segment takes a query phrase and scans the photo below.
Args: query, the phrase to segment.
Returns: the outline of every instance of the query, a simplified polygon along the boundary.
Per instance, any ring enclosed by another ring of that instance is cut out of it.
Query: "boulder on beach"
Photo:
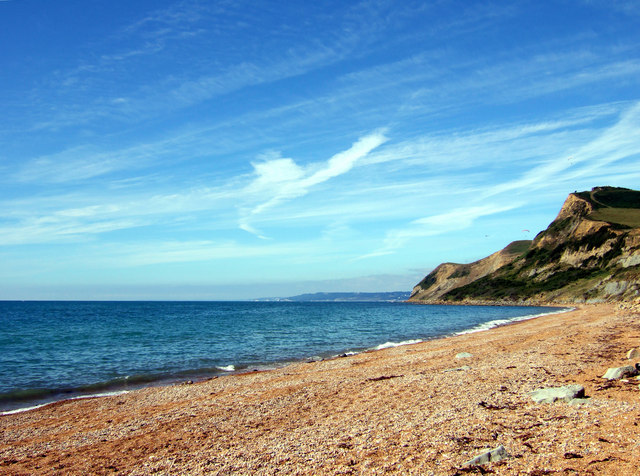
[[[540,389],[529,393],[535,403],[552,403],[558,401],[570,402],[571,400],[584,397],[584,387],[576,384],[574,385],[568,385],[560,387],[555,387]]]
[[[463,352],[456,354],[455,358],[458,359],[470,358],[473,357],[473,354],[466,352]]]
[[[640,350],[637,348],[633,348],[628,351],[626,356],[628,360],[629,359],[635,359],[640,358]]]
[[[638,375],[638,371],[637,366],[626,366],[615,368],[609,368],[606,373],[601,377],[610,380],[617,380],[625,378],[632,377]]]

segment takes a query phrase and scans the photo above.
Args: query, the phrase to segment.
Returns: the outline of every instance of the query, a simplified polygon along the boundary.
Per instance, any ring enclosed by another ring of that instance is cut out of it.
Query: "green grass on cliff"
[[[576,195],[583,199],[588,201],[593,206],[594,212],[588,217],[594,220],[605,221],[613,224],[617,224],[633,228],[640,227],[640,191],[622,188],[612,187],[596,187],[592,191],[588,191],[576,193]]]
[[[605,221],[614,224],[619,224],[633,228],[640,227],[640,209],[636,208],[599,208],[589,215],[589,218],[594,220]]]
[[[464,286],[451,290],[442,297],[444,300],[457,301],[468,299],[493,301],[506,300],[516,300],[533,297],[539,294],[554,291],[581,280],[608,276],[608,270],[598,269],[569,268],[562,271],[557,272],[543,281],[536,281],[520,277],[515,273],[506,273],[501,276],[486,276]]]
[[[591,201],[597,207],[599,206],[615,208],[640,208],[640,191],[631,190],[629,189],[609,187],[595,188],[590,194]]]
[[[504,250],[513,255],[522,255],[528,251],[531,246],[533,240],[518,240],[520,241],[515,241],[509,244]]]

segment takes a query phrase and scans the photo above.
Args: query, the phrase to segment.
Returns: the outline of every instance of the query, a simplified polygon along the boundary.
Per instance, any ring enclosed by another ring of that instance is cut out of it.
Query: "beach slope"
[[[639,310],[619,304],[586,305],[572,312],[550,315],[489,330],[325,361],[295,364],[281,369],[212,379],[204,382],[138,390],[118,396],[61,402],[27,412],[0,416],[0,474],[328,474],[462,474],[491,471],[497,474],[637,474],[637,456],[640,443],[640,382],[634,378],[608,380],[601,378],[608,368],[635,364],[639,359],[627,359],[627,351],[640,345]],[[571,384],[583,385],[587,399],[570,402],[535,403],[529,392]],[[502,446],[510,457],[478,466],[464,464],[485,450]]]

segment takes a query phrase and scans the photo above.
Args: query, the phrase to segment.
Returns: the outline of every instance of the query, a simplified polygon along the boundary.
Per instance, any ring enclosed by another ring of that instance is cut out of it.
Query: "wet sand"
[[[449,475],[488,472],[496,474],[584,474],[637,475],[640,450],[640,380],[610,381],[600,378],[608,368],[632,364],[639,360],[626,360],[627,350],[640,346],[640,313],[633,307],[604,304],[583,306],[572,312],[541,317],[481,332],[318,362],[293,364],[282,369],[217,378],[198,383],[144,389],[117,396],[60,402],[27,412],[0,416],[0,474],[428,474]],[[565,403],[535,404],[528,393],[535,389],[577,383],[585,386],[588,403],[576,405]],[[486,449],[501,445],[511,454],[509,459],[476,467],[463,464]],[[471,353],[471,357],[455,358],[461,352]]]

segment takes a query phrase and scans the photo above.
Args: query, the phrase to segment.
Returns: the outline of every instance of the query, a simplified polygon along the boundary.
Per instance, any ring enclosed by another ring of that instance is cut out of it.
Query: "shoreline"
[[[607,368],[625,365],[627,348],[640,346],[640,324],[637,309],[620,309],[616,304],[580,305],[576,310],[529,319],[475,333],[465,334],[311,363],[302,362],[266,372],[250,372],[190,384],[146,388],[117,396],[57,402],[34,410],[0,417],[0,467],[5,474],[114,473],[148,474],[152,472],[201,474],[208,473],[358,474],[363,473],[457,474],[464,463],[484,449],[503,445],[512,457],[489,467],[498,474],[548,474],[540,471],[572,471],[582,474],[635,474],[635,454],[640,437],[640,395],[637,381],[608,381],[601,378]],[[589,404],[533,404],[528,393],[538,388],[573,383],[585,386]],[[473,354],[467,358],[455,358],[461,351]]]
[[[123,393],[132,392],[146,388],[174,386],[185,382],[198,383],[220,377],[231,377],[245,373],[257,371],[268,371],[280,369],[297,364],[336,359],[368,352],[373,352],[390,348],[419,343],[467,334],[486,331],[501,326],[549,315],[569,312],[576,308],[571,308],[554,304],[540,305],[520,305],[504,303],[500,306],[524,307],[546,307],[551,311],[502,319],[494,319],[457,332],[453,332],[423,339],[417,338],[399,342],[388,341],[374,346],[356,350],[346,350],[342,353],[323,356],[319,355],[310,355],[296,360],[286,361],[267,362],[254,365],[238,370],[231,364],[232,370],[218,367],[219,372],[213,373],[198,372],[198,370],[187,370],[183,372],[184,376],[169,376],[147,381],[143,379],[139,382],[126,380],[120,385],[106,382],[102,385],[98,384],[93,385],[101,388],[96,392],[87,391],[82,388],[65,390],[48,389],[44,391],[42,398],[26,399],[13,401],[15,407],[0,411],[0,416],[19,413],[70,400],[97,398]],[[446,304],[436,303],[416,303],[407,301],[406,304],[436,305],[457,305],[450,303]],[[461,306],[478,306],[479,304],[462,303]],[[499,304],[486,304],[482,306],[499,306]],[[24,406],[19,406],[20,402],[24,402]]]

